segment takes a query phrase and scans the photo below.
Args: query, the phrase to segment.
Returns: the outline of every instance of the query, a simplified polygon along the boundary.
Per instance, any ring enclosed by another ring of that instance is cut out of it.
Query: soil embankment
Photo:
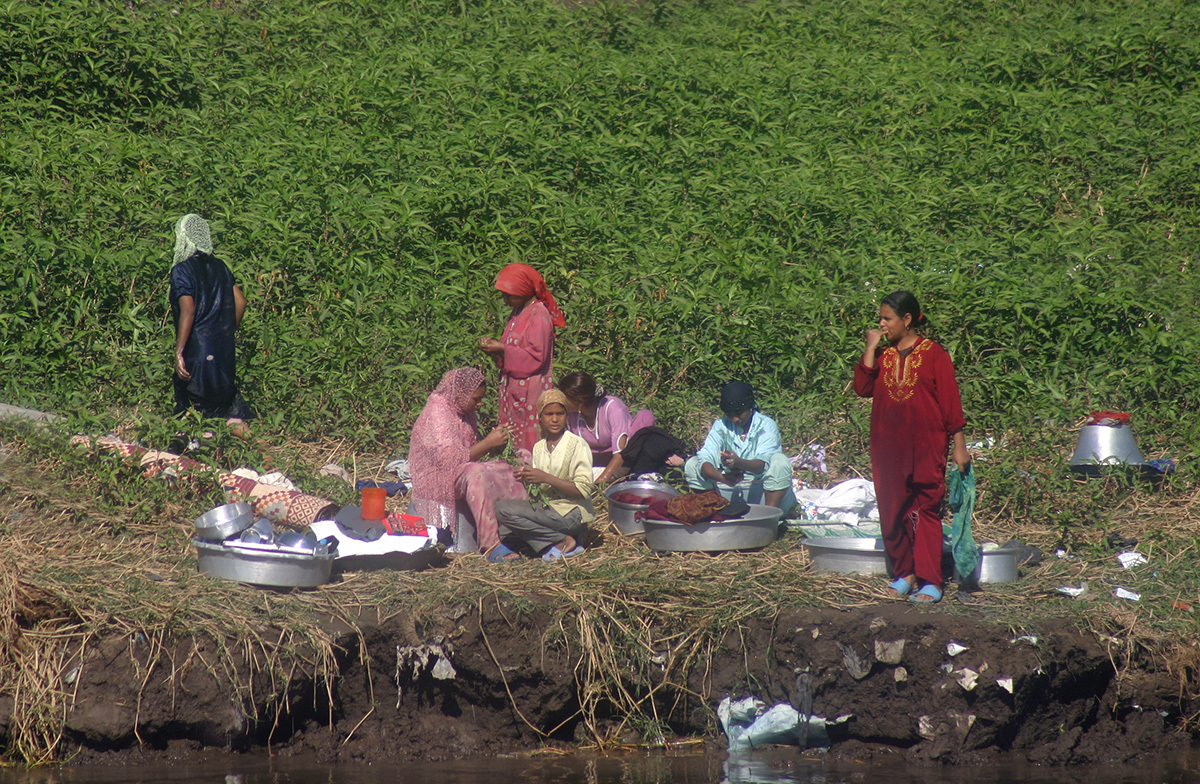
[[[262,682],[258,694],[286,694],[282,704],[265,704],[250,685],[233,687],[246,673],[223,673],[205,666],[206,645],[194,641],[176,646],[147,673],[147,643],[114,639],[92,646],[84,655],[65,738],[88,761],[103,756],[177,755],[209,745],[245,750],[269,745],[276,754],[314,754],[326,761],[434,760],[486,755],[601,737],[616,743],[638,743],[661,731],[723,743],[713,709],[721,697],[754,694],[769,703],[799,701],[797,671],[805,672],[814,715],[849,718],[831,728],[832,754],[861,757],[899,753],[909,760],[972,764],[1009,751],[1043,764],[1111,763],[1183,744],[1188,738],[1174,730],[1181,708],[1176,685],[1165,675],[1118,675],[1103,648],[1061,624],[1019,639],[995,626],[893,603],[850,610],[793,611],[744,623],[713,647],[708,661],[690,669],[686,684],[652,683],[644,673],[612,673],[628,691],[654,695],[660,727],[620,725],[615,716],[581,716],[577,687],[581,658],[564,637],[551,607],[517,606],[496,599],[446,622],[440,634],[417,640],[411,618],[397,617],[363,632],[339,637],[341,674],[327,683],[313,680],[299,661],[285,690]]]
[[[1143,571],[1123,569],[1102,542],[1104,528],[1080,529],[1059,557],[1024,566],[1019,580],[926,608],[884,598],[885,580],[816,571],[796,534],[751,553],[655,555],[639,541],[605,532],[581,557],[549,565],[532,558],[498,567],[475,555],[446,560],[435,551],[407,568],[349,572],[313,591],[274,593],[198,574],[191,520],[220,494],[199,480],[168,485],[144,481],[138,466],[27,434],[0,451],[0,741],[9,759],[35,763],[59,759],[127,761],[185,757],[205,749],[263,750],[340,761],[440,760],[573,744],[656,745],[679,738],[725,744],[714,710],[725,696],[805,706],[830,721],[831,755],[900,755],[915,761],[970,763],[1009,753],[1043,764],[1112,763],[1186,742],[1195,723],[1200,665],[1189,602],[1195,573],[1186,558],[1195,524],[1191,495],[1131,496],[1121,531],[1151,543]],[[1108,589],[1120,584],[1143,592],[1138,603],[1115,598]],[[1094,586],[1073,600],[1053,588],[1065,585]],[[1025,539],[1047,548],[1050,533],[1031,527]]]

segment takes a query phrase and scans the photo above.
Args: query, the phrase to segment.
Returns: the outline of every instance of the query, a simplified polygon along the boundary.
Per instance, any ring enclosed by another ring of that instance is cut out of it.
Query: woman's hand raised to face
[[[880,343],[884,336],[883,331],[878,329],[870,329],[865,332],[865,340],[867,350],[874,350]]]

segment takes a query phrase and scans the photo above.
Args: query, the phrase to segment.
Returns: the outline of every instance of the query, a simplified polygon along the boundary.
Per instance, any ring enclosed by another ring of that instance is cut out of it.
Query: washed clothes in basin
[[[882,539],[869,537],[823,537],[804,540],[804,544],[813,560],[814,567],[819,571],[864,575],[885,575],[889,573],[889,567]]]
[[[261,586],[282,587],[315,587],[329,581],[335,556],[329,553],[319,555],[280,548],[272,544],[247,543],[238,541],[227,543],[214,543],[197,539],[193,541],[198,551],[198,571],[219,578]]]
[[[202,539],[218,542],[237,535],[254,524],[254,514],[251,505],[245,502],[235,502],[218,506],[199,516],[194,522],[196,535]]]
[[[769,544],[777,538],[782,510],[776,507],[759,504],[750,504],[748,512],[742,517],[726,520],[692,524],[643,518],[646,544],[653,550],[679,552],[718,552],[761,548]]]
[[[627,535],[643,534],[644,529],[642,520],[636,518],[637,513],[648,508],[649,504],[634,504],[613,500],[614,495],[626,493],[642,497],[661,499],[669,499],[680,495],[679,491],[665,484],[649,480],[626,480],[613,485],[605,492],[609,502],[610,517],[620,533]]]

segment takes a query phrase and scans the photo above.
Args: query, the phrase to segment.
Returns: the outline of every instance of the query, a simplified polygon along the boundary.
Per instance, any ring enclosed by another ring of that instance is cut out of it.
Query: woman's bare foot
[[[578,543],[573,536],[567,535],[555,545],[564,554],[568,553],[576,547]]]
[[[888,596],[892,598],[901,598],[908,595],[916,584],[916,575],[911,575],[906,577],[898,578],[889,585],[887,589]],[[900,585],[902,583],[907,583],[907,589]]]
[[[497,544],[488,549],[485,554],[485,557],[489,562],[496,563],[511,561],[521,558],[520,553],[509,550],[508,552],[498,553],[497,549],[503,546],[506,551],[508,548],[502,544]]]

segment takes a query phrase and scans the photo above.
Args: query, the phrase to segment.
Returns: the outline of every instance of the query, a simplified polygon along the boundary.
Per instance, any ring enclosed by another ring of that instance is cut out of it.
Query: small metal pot
[[[222,541],[238,534],[253,524],[254,516],[252,507],[247,502],[238,502],[221,505],[199,516],[194,522],[197,536],[202,539],[210,541]]]
[[[317,542],[314,538],[295,532],[287,532],[279,534],[276,538],[276,544],[281,548],[300,553],[314,554],[317,548]]]
[[[1017,548],[998,548],[989,550],[980,550],[980,562],[974,574],[979,584],[992,584],[1014,582],[1018,576],[1018,565],[1017,560],[1018,552]]]
[[[606,492],[609,503],[609,512],[613,523],[619,532],[625,535],[641,535],[645,530],[642,521],[636,518],[637,512],[647,510],[648,504],[630,504],[613,500],[615,494],[629,492],[644,497],[652,497],[658,499],[669,499],[678,496],[679,492],[668,485],[648,480],[626,480],[611,486]]]

